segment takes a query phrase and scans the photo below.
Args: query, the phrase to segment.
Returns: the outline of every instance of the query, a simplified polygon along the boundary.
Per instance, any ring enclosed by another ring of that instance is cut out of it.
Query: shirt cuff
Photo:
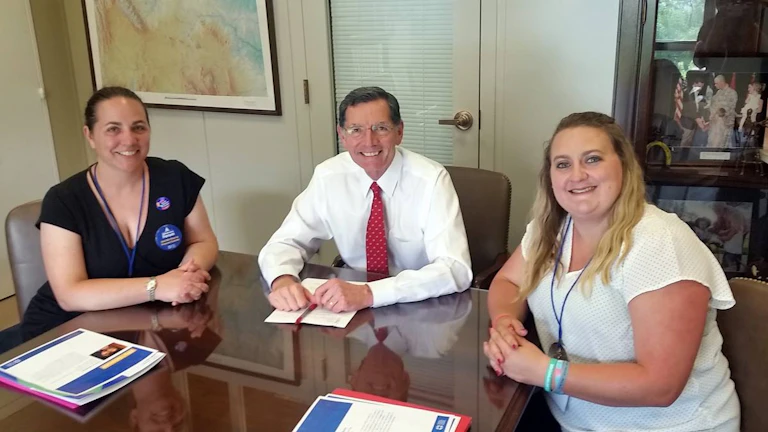
[[[297,271],[293,266],[287,265],[282,265],[269,270],[268,272],[262,272],[266,282],[267,282],[267,286],[268,292],[271,292],[272,282],[273,284],[274,280],[281,276],[288,275],[293,276],[300,280],[298,276],[300,269]]]
[[[371,282],[367,282],[371,290],[373,298],[373,302],[372,307],[376,308],[393,304],[399,301],[397,294],[395,282],[395,277],[391,277]]]

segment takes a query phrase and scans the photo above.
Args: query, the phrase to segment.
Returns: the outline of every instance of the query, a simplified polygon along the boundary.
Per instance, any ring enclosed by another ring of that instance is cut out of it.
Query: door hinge
[[[478,111],[478,130],[482,129],[481,128],[482,118],[482,112],[479,108]]]
[[[309,83],[307,79],[303,80],[303,87],[304,103],[309,105],[310,101],[309,90]]]

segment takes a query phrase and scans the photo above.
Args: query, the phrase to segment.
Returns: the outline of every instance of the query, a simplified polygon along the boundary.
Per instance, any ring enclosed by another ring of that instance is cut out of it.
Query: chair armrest
[[[505,252],[498,255],[493,263],[490,267],[479,272],[475,275],[471,286],[475,288],[485,289],[489,289],[491,283],[496,274],[503,266],[509,257],[508,253]]]

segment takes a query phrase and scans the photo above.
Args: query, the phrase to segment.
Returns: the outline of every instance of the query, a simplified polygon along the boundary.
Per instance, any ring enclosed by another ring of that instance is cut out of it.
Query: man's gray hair
[[[352,90],[343,100],[339,105],[338,120],[338,126],[344,127],[346,119],[346,111],[349,106],[354,106],[358,104],[380,100],[384,100],[388,103],[390,120],[397,127],[401,122],[401,118],[399,104],[396,98],[391,94],[379,87],[362,87]]]

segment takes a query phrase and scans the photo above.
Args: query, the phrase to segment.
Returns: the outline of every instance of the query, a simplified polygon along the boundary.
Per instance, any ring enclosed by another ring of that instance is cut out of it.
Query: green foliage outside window
[[[704,12],[705,0],[659,0],[658,7],[656,30],[656,42],[669,42],[696,41],[699,30],[703,22]]]
[[[656,27],[656,42],[691,42],[691,49],[685,51],[655,50],[654,59],[668,59],[676,65],[684,78],[688,71],[698,69],[693,62],[693,44],[697,39],[699,30],[703,22],[704,14],[704,8],[706,0],[659,0]]]

